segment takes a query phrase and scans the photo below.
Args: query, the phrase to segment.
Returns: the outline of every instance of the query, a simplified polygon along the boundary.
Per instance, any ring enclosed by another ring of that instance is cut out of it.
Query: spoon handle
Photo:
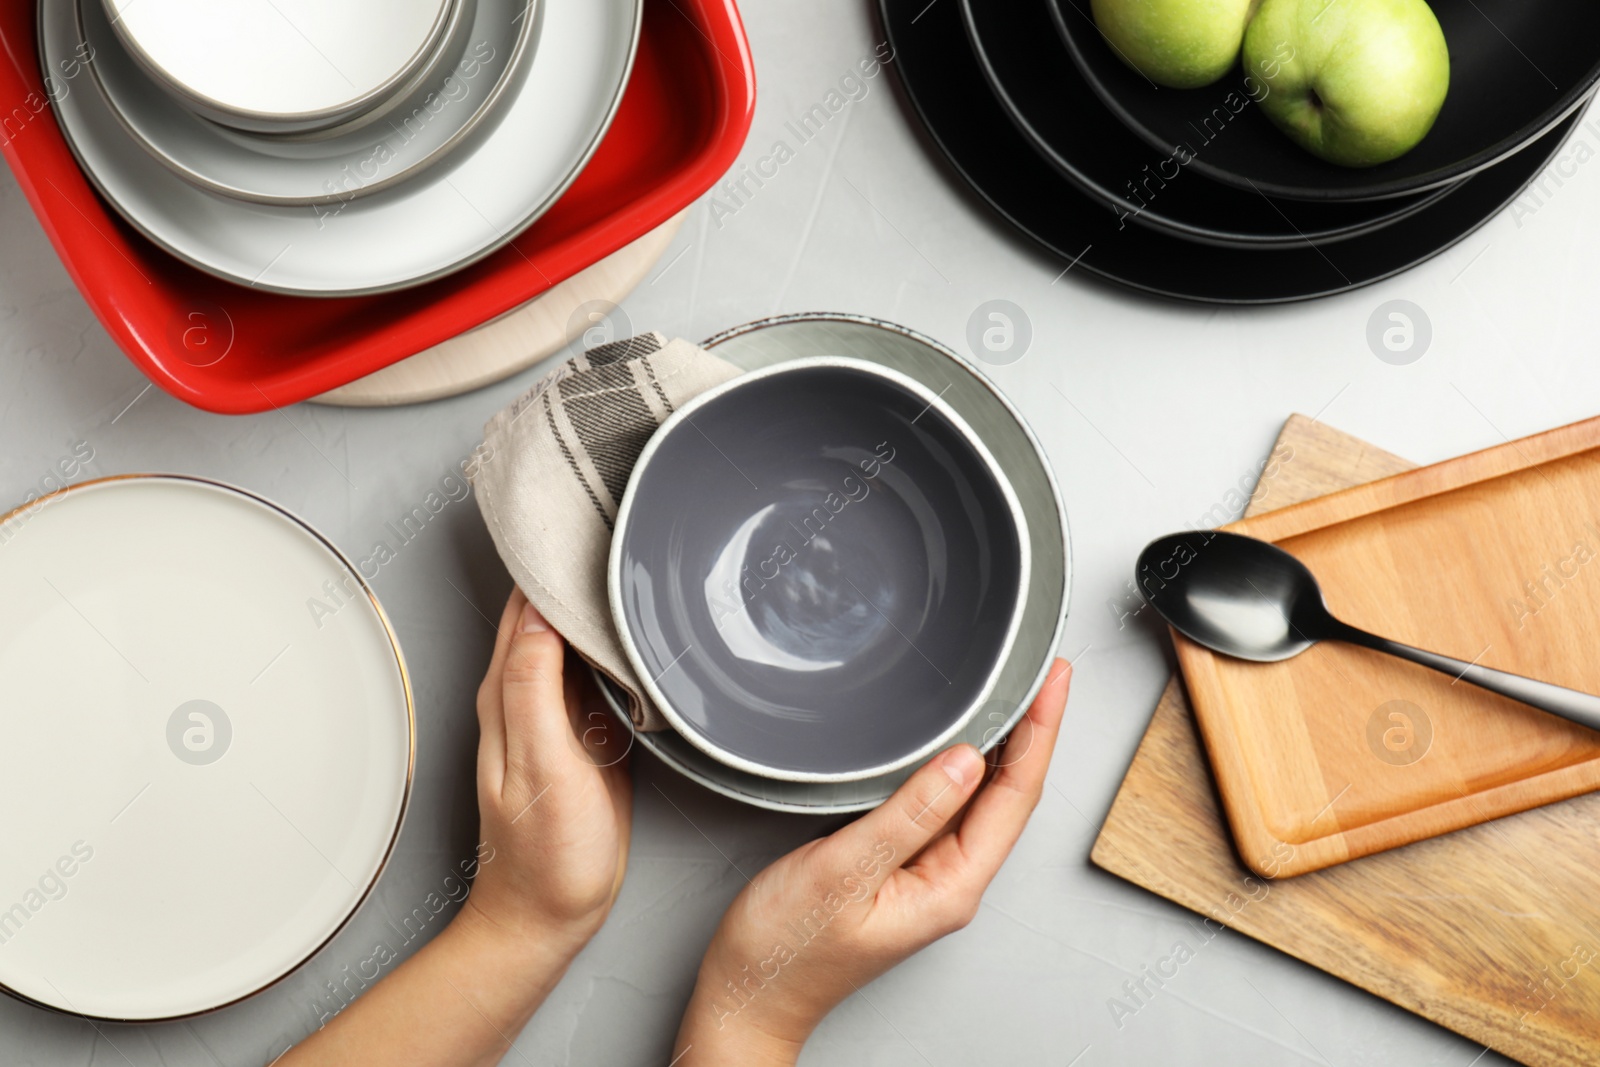
[[[1600,730],[1600,697],[1549,683],[1463,661],[1396,642],[1341,623],[1337,639],[1385,653],[1435,670],[1596,730]]]

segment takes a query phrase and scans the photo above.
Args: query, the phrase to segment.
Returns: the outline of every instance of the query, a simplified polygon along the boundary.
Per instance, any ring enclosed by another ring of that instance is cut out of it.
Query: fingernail
[[[525,606],[521,619],[520,627],[522,633],[535,633],[544,632],[549,629],[549,624],[530,601]]]
[[[964,788],[977,779],[982,767],[982,759],[976,750],[968,745],[963,745],[949,751],[943,758],[941,765],[946,773],[958,787]]]

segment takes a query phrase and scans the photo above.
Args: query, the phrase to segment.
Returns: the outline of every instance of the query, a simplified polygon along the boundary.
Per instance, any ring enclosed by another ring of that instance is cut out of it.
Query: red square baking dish
[[[426,285],[374,296],[330,299],[283,296],[228,283],[185,264],[136,233],[91,188],[50,112],[37,57],[37,4],[31,0],[0,3],[0,43],[7,59],[0,67],[0,148],[71,276],[99,319],[131,360],[160,388],[197,407],[220,413],[252,413],[298,402],[353,381],[508,312],[666,221],[696,199],[730,168],[749,130],[755,99],[754,70],[748,44],[734,0],[646,0],[635,66],[612,127],[581,176],[551,209],[509,245],[467,269]],[[197,355],[196,330],[207,333],[203,358]]]

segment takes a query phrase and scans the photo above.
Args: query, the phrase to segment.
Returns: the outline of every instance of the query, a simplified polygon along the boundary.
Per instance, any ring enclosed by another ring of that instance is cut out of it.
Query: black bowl
[[[1154,151],[1109,111],[1067,57],[1043,0],[960,0],[969,39],[994,95],[1017,127],[1049,164],[1124,223],[1149,227],[1193,241],[1225,247],[1264,250],[1313,247],[1371,233],[1438,201],[1457,187],[1455,182],[1431,191],[1372,202],[1313,202],[1282,200],[1221,185]]]
[[[1586,0],[1432,0],[1451,55],[1451,83],[1445,104],[1432,130],[1414,150],[1395,160],[1369,168],[1346,168],[1320,160],[1291,142],[1250,100],[1242,69],[1213,85],[1195,90],[1160,89],[1120,60],[1093,23],[1088,0],[1036,0],[1051,5],[1059,31],[1081,72],[1103,101],[1134,132],[1163,155],[1183,144],[1197,155],[1186,167],[1236,188],[1300,200],[1369,200],[1416,193],[1461,179],[1508,157],[1550,130],[1584,101],[1600,77],[1600,6]]]

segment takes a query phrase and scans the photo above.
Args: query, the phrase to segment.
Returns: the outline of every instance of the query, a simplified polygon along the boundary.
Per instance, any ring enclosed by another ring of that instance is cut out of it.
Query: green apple
[[[1176,88],[1196,88],[1214,83],[1235,68],[1247,24],[1260,0],[1091,0],[1094,21],[1106,40],[1125,63],[1159,85]]]
[[[1265,0],[1244,34],[1243,57],[1247,76],[1256,79],[1252,94],[1270,119],[1299,145],[1327,161],[1350,167],[1372,166],[1397,158],[1415,147],[1432,127],[1448,92],[1451,59],[1440,24],[1425,0]]]

